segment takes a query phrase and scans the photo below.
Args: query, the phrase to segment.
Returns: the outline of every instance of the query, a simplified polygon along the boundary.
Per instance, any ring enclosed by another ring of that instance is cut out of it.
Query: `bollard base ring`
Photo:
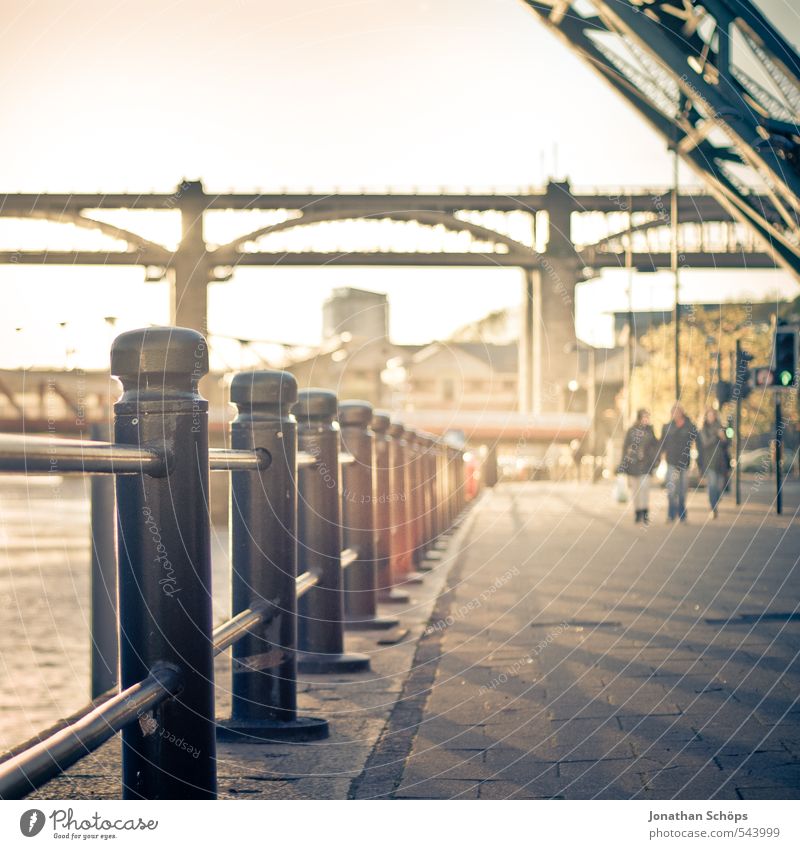
[[[306,716],[287,721],[275,720],[241,720],[229,719],[217,723],[217,740],[223,742],[261,744],[292,742],[304,742],[325,739],[330,735],[328,721],[321,718]]]
[[[376,615],[370,618],[365,618],[351,617],[345,618],[344,623],[345,630],[355,631],[372,630],[387,630],[399,626],[400,621],[397,617],[379,616]]]
[[[404,575],[401,580],[401,584],[420,584],[424,582],[424,576],[422,573],[415,571],[411,571]]]
[[[366,654],[346,652],[339,654],[333,654],[309,652],[299,652],[297,656],[297,665],[298,671],[308,674],[331,674],[370,671],[370,658]]]
[[[410,603],[411,597],[407,592],[394,588],[383,591],[379,591],[377,599],[379,603],[392,604],[406,604]]]

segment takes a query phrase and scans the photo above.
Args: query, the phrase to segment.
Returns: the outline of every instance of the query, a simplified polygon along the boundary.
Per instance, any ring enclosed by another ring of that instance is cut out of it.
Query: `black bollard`
[[[319,582],[300,599],[298,611],[299,637],[299,668],[305,673],[328,673],[362,671],[369,668],[369,656],[344,652],[344,614],[342,568],[341,492],[339,474],[339,426],[334,420],[337,414],[337,399],[335,393],[320,389],[311,389],[301,392],[294,410],[298,423],[298,448],[316,458],[315,465],[300,469],[298,477],[298,556],[300,572],[308,571],[318,576]]]
[[[155,667],[165,664],[179,669],[182,684],[175,695],[122,731],[123,798],[130,799],[191,799],[216,797],[216,775],[210,541],[208,505],[208,403],[198,394],[198,381],[209,371],[206,341],[200,333],[186,328],[160,327],[125,332],[112,343],[110,372],[120,378],[124,392],[115,406],[115,442],[152,449],[167,458],[162,476],[117,475],[121,689],[125,689],[145,679]]]
[[[378,592],[378,601],[388,603],[408,603],[411,599],[407,592],[394,586],[397,580],[392,571],[391,546],[391,515],[390,448],[391,438],[388,434],[391,422],[390,415],[384,412],[376,411],[373,415],[371,426],[374,433],[375,445],[375,528]]]
[[[499,477],[498,471],[497,454],[496,445],[491,445],[488,449],[482,465],[482,475],[483,485],[489,489],[497,485]]]
[[[451,447],[451,500],[452,504],[451,509],[451,528],[455,523],[459,513],[460,482],[459,473],[459,459],[461,452],[459,448]]]
[[[116,685],[118,673],[117,553],[115,494],[115,481],[112,475],[92,475],[90,484],[91,501],[91,698],[95,699]],[[92,425],[91,439],[102,441],[110,441],[110,428],[108,422]]]
[[[428,521],[427,526],[427,542],[426,559],[430,561],[439,561],[443,557],[439,543],[443,529],[441,523],[442,510],[440,466],[441,468],[440,445],[438,437],[428,434],[426,442],[426,500]]]
[[[448,528],[452,529],[456,516],[456,491],[457,487],[456,472],[456,458],[457,450],[452,446],[448,444],[447,449],[448,506]]]
[[[419,454],[420,471],[419,476],[421,493],[422,525],[422,553],[425,560],[430,560],[433,535],[433,510],[431,466],[431,448],[432,444],[430,436],[424,433],[419,433],[417,437],[417,443]]]
[[[447,520],[447,467],[446,446],[441,438],[437,438],[435,446],[436,470],[436,492],[437,514],[436,518],[437,530],[437,548],[446,548],[446,541],[442,539],[448,527]]]
[[[456,459],[457,479],[457,513],[460,515],[466,507],[466,481],[464,451],[463,449],[458,451]]]
[[[434,439],[430,434],[426,434],[424,440],[425,451],[423,456],[424,464],[425,514],[425,532],[426,556],[431,556],[435,539],[437,534],[436,529],[436,504],[435,443]]]
[[[421,468],[422,464],[422,436],[412,429],[406,429],[408,480],[408,515],[412,563],[415,569],[421,572],[432,570],[432,565],[424,562],[424,504]]]
[[[328,737],[328,723],[324,719],[297,716],[296,698],[296,650],[297,640],[296,587],[296,464],[297,424],[291,410],[297,399],[297,383],[292,374],[281,371],[250,371],[234,375],[229,396],[239,413],[231,425],[231,448],[262,452],[270,458],[269,467],[260,471],[231,471],[230,518],[233,616],[258,606],[270,610],[270,619],[233,644],[232,668],[232,708],[230,720],[218,726],[218,738],[238,742],[306,741]]]
[[[355,460],[342,467],[342,512],[343,546],[357,552],[358,558],[346,568],[344,576],[345,598],[345,628],[351,630],[386,629],[399,625],[399,619],[377,616],[377,565],[375,539],[375,457],[374,434],[370,427],[373,416],[372,405],[363,401],[345,401],[339,405],[338,414],[342,446]]]
[[[408,584],[420,584],[423,580],[423,575],[414,569],[412,534],[410,520],[410,506],[409,502],[410,480],[408,459],[409,455],[409,447],[406,438],[406,430],[402,423],[393,420],[389,432],[392,439],[390,446],[390,504],[392,555],[392,570],[396,580]]]

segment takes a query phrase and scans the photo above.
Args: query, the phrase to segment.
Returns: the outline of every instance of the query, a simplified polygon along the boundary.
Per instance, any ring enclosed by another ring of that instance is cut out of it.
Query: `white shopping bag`
[[[626,484],[625,475],[623,474],[618,474],[615,483],[613,493],[614,500],[618,503],[626,503],[628,500],[628,492]]]

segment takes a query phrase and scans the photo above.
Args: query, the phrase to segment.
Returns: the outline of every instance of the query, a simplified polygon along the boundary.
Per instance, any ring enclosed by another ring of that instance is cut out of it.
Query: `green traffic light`
[[[787,369],[779,373],[779,382],[783,387],[789,386],[792,382],[792,374]]]
[[[725,431],[727,439],[728,438],[733,438],[734,434],[734,429],[731,427],[727,427]]]

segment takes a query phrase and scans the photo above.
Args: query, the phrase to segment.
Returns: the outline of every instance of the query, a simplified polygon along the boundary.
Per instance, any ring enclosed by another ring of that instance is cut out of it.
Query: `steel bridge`
[[[723,207],[737,220],[748,224],[762,238],[770,253],[797,276],[800,268],[800,137],[797,126],[800,113],[800,59],[794,49],[750,0],[523,0],[539,20],[632,106],[680,157],[701,177]]]
[[[524,318],[520,362],[523,411],[544,411],[542,383],[545,370],[552,385],[568,382],[568,376],[554,373],[564,366],[556,356],[550,361],[537,328],[547,325],[550,351],[562,352],[574,345],[574,285],[606,268],[629,268],[648,271],[669,267],[670,195],[668,191],[573,192],[568,182],[550,182],[543,191],[512,194],[415,194],[209,193],[200,182],[182,181],[171,194],[10,194],[0,197],[0,218],[45,220],[95,229],[117,244],[110,250],[7,250],[0,252],[0,264],[138,266],[146,268],[148,279],[171,280],[171,320],[176,325],[206,330],[208,285],[229,280],[238,267],[362,265],[516,268],[524,270]],[[678,197],[677,212],[682,238],[682,264],[695,268],[776,268],[777,256],[763,249],[712,195],[689,192]],[[275,239],[297,228],[333,222],[389,220],[465,237],[464,250],[412,251],[381,250],[331,251],[293,250]],[[110,210],[172,211],[181,221],[181,240],[174,250],[94,216]],[[243,233],[224,245],[210,245],[204,232],[207,214],[215,212],[273,212],[280,220]],[[572,234],[582,217],[601,215],[607,223],[599,240],[577,245]],[[512,238],[511,218],[521,214],[529,219],[526,239]],[[481,221],[488,214],[503,225]]]
[[[173,323],[203,331],[207,328],[207,287],[228,280],[238,267],[357,265],[517,267],[525,272],[521,362],[521,411],[543,412],[542,375],[545,369],[553,385],[565,382],[563,351],[574,348],[574,285],[606,268],[652,271],[662,268],[726,269],[786,268],[800,281],[800,140],[796,126],[800,103],[800,59],[748,0],[682,0],[681,4],[656,0],[524,0],[534,14],[571,49],[575,51],[661,134],[670,148],[699,174],[711,194],[664,191],[574,192],[567,182],[551,182],[543,190],[508,194],[210,193],[199,181],[182,181],[171,194],[10,194],[0,197],[0,217],[49,220],[95,229],[118,243],[110,250],[7,250],[0,252],[0,263],[145,266],[150,279],[171,279]],[[295,250],[279,240],[299,227],[335,222],[387,220],[463,236],[459,250]],[[95,217],[106,210],[172,210],[181,217],[181,238],[174,250]],[[272,211],[272,222],[219,245],[208,244],[204,227],[207,213],[222,211]],[[601,237],[579,244],[573,235],[580,218],[600,213],[608,222]],[[531,224],[523,238],[505,220],[527,214]],[[538,328],[547,327],[550,361]],[[546,222],[546,238],[536,237],[540,218]],[[755,82],[756,70],[767,80]]]

